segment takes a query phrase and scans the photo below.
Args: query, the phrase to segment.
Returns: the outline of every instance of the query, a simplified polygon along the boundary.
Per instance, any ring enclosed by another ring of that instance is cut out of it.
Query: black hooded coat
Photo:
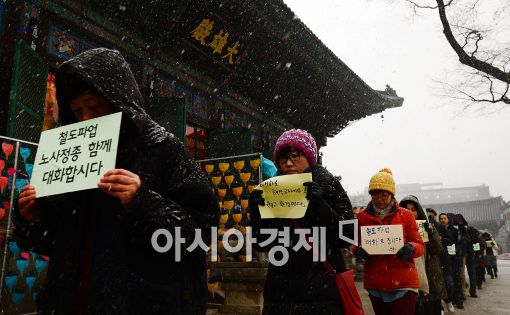
[[[423,301],[430,301],[446,299],[447,297],[446,285],[444,281],[443,274],[439,257],[444,251],[439,234],[434,224],[432,225],[433,233],[428,235],[429,241],[425,243],[426,245],[426,250],[425,263],[426,273],[429,285],[429,294],[423,297]],[[417,220],[427,220],[427,216],[418,199],[414,196],[410,195],[403,198],[400,202],[400,207],[405,207],[408,202],[412,202],[417,208]]]
[[[343,314],[341,300],[337,288],[333,279],[321,262],[313,262],[313,249],[307,250],[302,248],[297,251],[292,250],[299,238],[295,230],[295,226],[290,219],[260,219],[259,209],[251,209],[252,217],[253,233],[258,242],[256,249],[263,251],[269,251],[276,246],[283,246],[276,240],[260,248],[260,242],[268,239],[267,234],[260,233],[260,229],[266,228],[276,229],[282,233],[286,227],[290,229],[290,246],[285,246],[289,256],[287,261],[283,266],[269,265],[264,291],[264,305],[263,314],[267,315],[280,314],[313,315],[317,314],[336,315]],[[354,216],[349,198],[339,182],[331,173],[321,166],[316,165],[304,171],[311,172],[313,181],[319,184],[325,192],[323,198],[310,200],[305,216],[297,220],[302,228],[326,227],[326,259],[338,273],[347,270],[340,250],[351,245],[339,238],[339,221],[346,220],[352,220]],[[354,233],[353,224],[344,226],[343,235],[351,239]],[[276,258],[282,258],[277,253]]]
[[[456,217],[457,221],[465,227],[466,231],[466,255],[467,263],[475,262],[478,263],[483,262],[483,253],[486,247],[486,243],[481,237],[481,233],[477,229],[472,226],[468,225],[468,223],[462,214],[457,214]],[[474,245],[478,243],[478,250],[474,251]]]
[[[33,222],[23,221],[16,208],[13,217],[16,238],[21,248],[51,257],[44,289],[37,295],[38,314],[75,314],[79,312],[90,314],[206,314],[206,258],[203,250],[185,251],[194,238],[196,229],[200,229],[206,244],[209,227],[217,223],[218,203],[202,172],[186,152],[184,145],[173,135],[152,121],[143,110],[143,100],[135,80],[127,64],[118,51],[101,48],[87,51],[62,64],[56,73],[57,96],[62,126],[77,122],[69,107],[70,82],[77,80],[107,99],[117,112],[122,112],[122,122],[116,164],[116,168],[123,168],[140,176],[141,185],[130,205],[124,208],[119,201],[97,189],[86,190],[37,199],[40,211],[39,218]],[[152,248],[151,237],[157,229],[167,229],[174,235],[174,227],[180,227],[184,243],[180,250],[181,261],[176,263],[174,247],[165,253],[158,253]],[[84,279],[87,289],[76,290]],[[86,311],[76,303],[84,301]]]

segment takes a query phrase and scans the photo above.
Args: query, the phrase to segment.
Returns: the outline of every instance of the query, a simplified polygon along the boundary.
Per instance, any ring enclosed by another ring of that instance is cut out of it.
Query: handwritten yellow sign
[[[419,232],[423,240],[423,242],[428,242],[429,240],[428,234],[426,230],[425,229],[424,224],[428,221],[424,220],[416,220],[417,225],[419,230]]]
[[[278,176],[272,178],[265,181],[255,188],[262,190],[265,201],[265,206],[259,206],[259,209],[262,219],[274,218],[302,218],[305,214],[309,201],[305,198],[307,187],[303,186],[303,183],[312,181],[312,173],[304,173],[302,174],[298,174]]]
[[[360,246],[372,255],[377,255],[396,254],[399,249],[403,247],[404,244],[403,239],[403,232],[402,225],[378,225],[374,226],[360,226],[361,236],[361,241]]]

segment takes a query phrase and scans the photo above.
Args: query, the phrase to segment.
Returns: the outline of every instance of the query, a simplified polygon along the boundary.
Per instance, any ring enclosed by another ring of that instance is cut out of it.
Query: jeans
[[[401,315],[414,315],[416,303],[416,299],[417,295],[415,292],[408,291],[404,296],[394,301],[386,304],[383,300],[370,295],[372,306],[376,315],[392,315],[396,314]]]
[[[470,295],[476,295],[477,278],[476,265],[474,259],[467,259],[466,264],[469,280],[469,291]]]
[[[447,294],[448,296],[446,302],[451,302],[454,300],[455,288],[453,276],[450,274],[448,274],[444,273],[443,275],[447,290]]]

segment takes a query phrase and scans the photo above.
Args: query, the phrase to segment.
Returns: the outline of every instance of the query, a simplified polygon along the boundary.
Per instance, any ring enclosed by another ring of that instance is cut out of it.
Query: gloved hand
[[[424,224],[424,228],[426,232],[427,232],[429,236],[432,235],[433,235],[434,231],[432,224],[429,222],[425,222]]]
[[[249,208],[253,210],[257,209],[258,211],[258,206],[261,205],[265,205],[265,200],[262,196],[263,191],[258,189],[256,189],[252,191],[249,197]]]
[[[306,197],[308,200],[315,199],[323,199],[324,194],[324,190],[323,189],[318,183],[311,181],[303,183],[303,186],[307,187],[307,190]]]
[[[355,258],[359,260],[364,263],[367,262],[370,257],[370,254],[365,250],[361,247],[358,247],[355,254]]]
[[[414,247],[411,244],[407,243],[396,253],[397,258],[404,260],[406,260],[411,259],[415,251]]]
[[[259,205],[265,205],[265,201],[263,197],[262,196],[262,190],[254,189],[256,190],[253,190],[249,197],[248,204],[250,215],[251,213],[250,220],[250,224],[253,226],[257,226],[260,224],[261,218],[259,210]]]

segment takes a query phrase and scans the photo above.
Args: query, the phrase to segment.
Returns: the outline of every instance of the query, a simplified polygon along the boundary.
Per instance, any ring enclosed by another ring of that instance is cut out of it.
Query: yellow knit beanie
[[[378,190],[382,190],[390,192],[394,197],[395,193],[396,193],[395,182],[393,178],[391,169],[386,168],[382,168],[377,174],[373,175],[371,179],[370,178],[369,189],[369,194],[371,191]]]

